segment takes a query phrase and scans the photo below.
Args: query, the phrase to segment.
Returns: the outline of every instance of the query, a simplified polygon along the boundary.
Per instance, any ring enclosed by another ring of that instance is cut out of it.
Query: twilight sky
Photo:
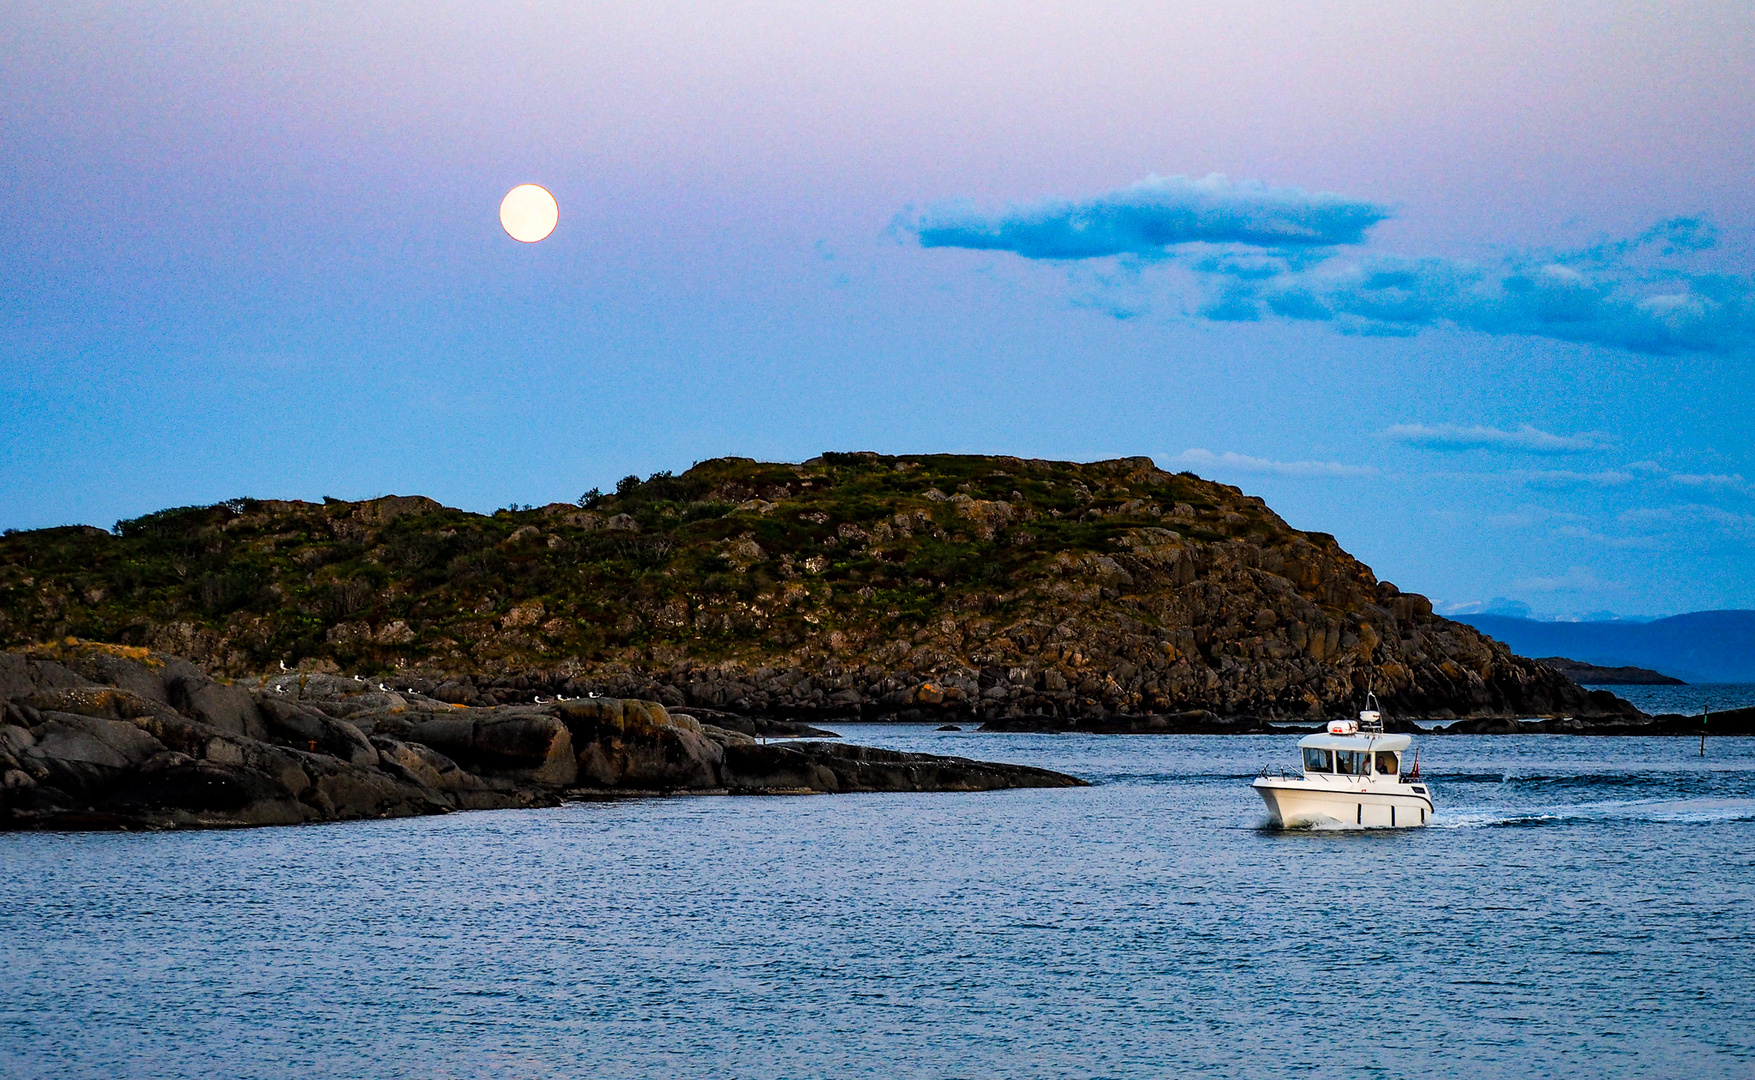
[[[1259,493],[1295,526],[1328,531],[1387,578],[1460,611],[1505,598],[1555,616],[1755,607],[1755,15],[1749,3],[967,3],[171,4],[17,0],[0,10],[0,527],[90,523],[240,495],[315,499],[419,492],[472,510],[576,498],[584,489],[724,454],[796,461],[828,449],[999,453],[1077,459],[1139,454]],[[519,245],[499,228],[499,199],[524,181],[555,192],[561,225],[541,244]]]

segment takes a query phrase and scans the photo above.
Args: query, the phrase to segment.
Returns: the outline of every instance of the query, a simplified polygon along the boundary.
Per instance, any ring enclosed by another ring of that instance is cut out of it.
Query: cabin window
[[[1378,751],[1376,755],[1375,769],[1378,774],[1392,776],[1399,775],[1399,764],[1398,755],[1393,752]]]
[[[1327,772],[1333,772],[1333,765],[1331,752],[1325,749],[1311,748],[1305,748],[1303,752],[1304,756],[1304,766],[1306,771]]]
[[[1361,775],[1367,771],[1369,756],[1368,752],[1362,751],[1348,751],[1343,750],[1335,752],[1336,760],[1336,771],[1344,774]]]

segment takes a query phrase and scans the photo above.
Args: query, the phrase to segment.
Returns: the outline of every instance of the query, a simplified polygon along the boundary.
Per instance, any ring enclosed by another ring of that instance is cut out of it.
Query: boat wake
[[[1433,827],[1459,829],[1495,827],[1523,827],[1562,824],[1573,821],[1616,821],[1685,824],[1717,824],[1755,820],[1755,798],[1718,798],[1714,799],[1647,799],[1611,800],[1523,809],[1496,807],[1461,807],[1441,809],[1432,823]]]
[[[1681,797],[1709,791],[1728,782],[1747,784],[1752,779],[1747,772],[1678,771],[1672,772],[1604,773],[1578,773],[1546,774],[1538,772],[1523,773],[1513,771],[1432,773],[1430,778],[1435,785],[1482,784],[1505,790],[1536,792],[1601,792],[1658,793]]]

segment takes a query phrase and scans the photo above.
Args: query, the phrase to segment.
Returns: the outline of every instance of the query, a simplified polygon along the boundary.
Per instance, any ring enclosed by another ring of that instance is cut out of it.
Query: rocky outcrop
[[[1743,708],[1690,716],[1674,713],[1631,719],[1612,717],[1566,717],[1524,721],[1501,718],[1486,718],[1463,720],[1430,730],[1429,734],[1554,734],[1608,736],[1755,736],[1755,708]]]
[[[1298,730],[1319,731],[1318,725],[1302,728],[1282,722],[1274,723],[1252,716],[1221,717],[1207,710],[1191,710],[1168,715],[1114,716],[1089,718],[1081,717],[1032,716],[991,720],[981,725],[980,731],[1109,734],[1279,734]],[[1394,730],[1418,730],[1405,721],[1390,721],[1387,726]]]
[[[669,714],[693,716],[704,724],[758,738],[807,739],[831,739],[840,737],[838,733],[801,722],[784,720],[766,716],[751,716],[714,710],[695,708],[681,709],[671,706]]]
[[[748,794],[768,792],[891,792],[986,791],[1011,788],[1082,786],[1083,782],[1064,775],[1023,766],[975,761],[964,758],[908,753],[847,744],[808,742],[784,745],[737,743],[727,745],[723,776],[732,793]]]
[[[1650,669],[1633,666],[1606,667],[1561,657],[1542,657],[1537,661],[1559,672],[1575,682],[1584,685],[1685,685],[1684,681]]]
[[[0,653],[0,828],[151,828],[252,826],[392,817],[555,803],[567,798],[650,792],[718,791],[739,794],[874,791],[974,791],[1008,787],[1077,785],[1079,780],[1044,770],[830,744],[762,745],[747,735],[668,713],[658,702],[597,698],[472,709],[334,674],[288,674],[243,685],[214,682],[192,663],[140,650],[73,642],[34,654]]]

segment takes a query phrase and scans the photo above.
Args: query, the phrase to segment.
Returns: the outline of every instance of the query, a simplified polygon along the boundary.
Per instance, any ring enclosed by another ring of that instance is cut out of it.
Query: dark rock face
[[[334,719],[315,707],[296,701],[286,701],[265,695],[260,706],[270,736],[294,746],[305,743],[312,754],[319,752],[359,765],[369,767],[377,764],[377,754],[362,731],[350,723]]]
[[[204,677],[199,679],[184,677],[170,683],[168,703],[180,713],[214,727],[253,739],[267,740],[270,733],[263,711],[257,706],[255,699],[245,687],[206,681]]]
[[[677,716],[655,702],[602,698],[470,708],[333,675],[286,675],[245,686],[214,683],[189,663],[132,649],[72,643],[46,655],[0,654],[0,828],[152,828],[253,826],[390,817],[558,803],[562,798],[635,792],[717,792],[965,791],[1078,785],[1080,780],[1043,770],[813,742],[791,747],[758,744],[748,735]]]
[[[99,801],[84,823],[78,814],[55,824],[63,826],[84,824],[121,826],[140,821],[156,821],[183,826],[296,824],[308,819],[307,807],[287,787],[268,776],[239,767],[187,761],[140,773]],[[325,798],[330,810],[334,810],[334,800]]]
[[[1740,735],[1748,735],[1755,734],[1755,706],[1730,710],[1714,711],[1701,718],[1682,718],[1669,714],[1655,717],[1654,720],[1661,721],[1674,719],[1697,720],[1709,734]]]
[[[725,744],[711,737],[697,720],[684,716],[670,716],[661,704],[600,698],[560,702],[559,713],[582,747],[579,756],[580,785],[603,789],[677,790],[718,788]]]

